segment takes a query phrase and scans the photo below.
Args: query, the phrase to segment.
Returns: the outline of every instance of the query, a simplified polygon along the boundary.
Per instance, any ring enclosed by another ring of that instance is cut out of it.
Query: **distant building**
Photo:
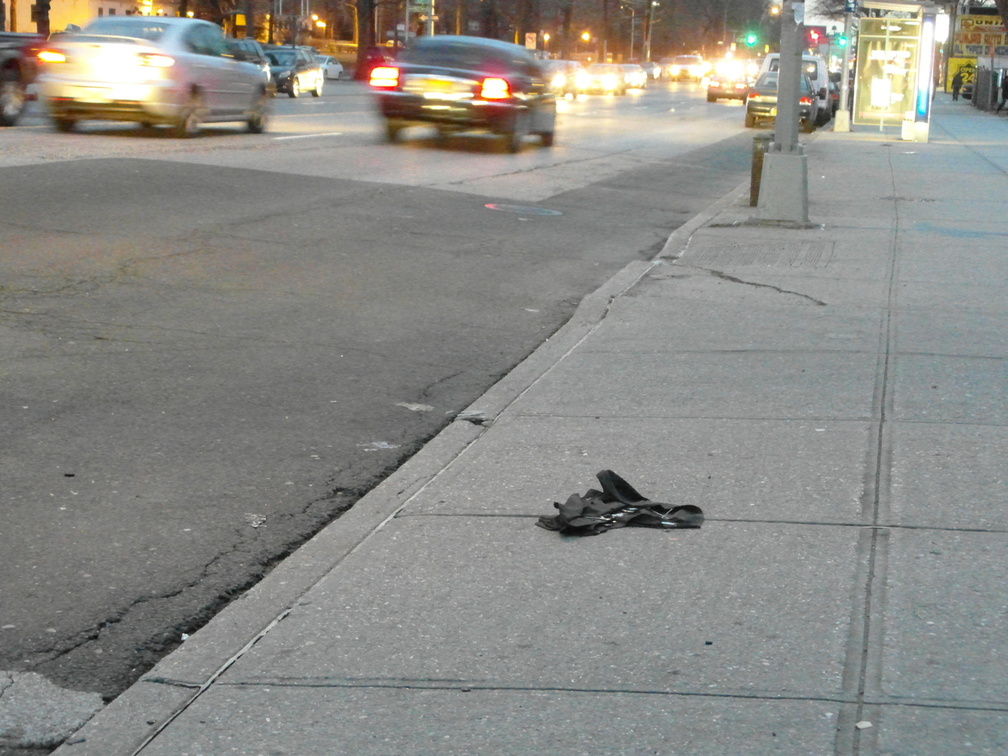
[[[51,0],[49,17],[51,31],[62,31],[71,25],[82,26],[94,18],[105,16],[142,14],[147,15],[177,15],[178,2],[159,2],[155,0]],[[7,7],[7,30],[21,32],[36,32],[36,25],[32,19],[32,6],[36,0],[3,0]]]

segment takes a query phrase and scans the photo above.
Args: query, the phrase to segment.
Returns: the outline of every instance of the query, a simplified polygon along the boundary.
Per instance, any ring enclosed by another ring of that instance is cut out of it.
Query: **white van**
[[[828,122],[832,116],[829,87],[829,75],[825,60],[817,56],[802,54],[802,69],[812,82],[813,88],[817,92],[818,106],[817,125],[822,125]],[[771,53],[766,56],[761,65],[760,73],[779,70],[779,53]]]

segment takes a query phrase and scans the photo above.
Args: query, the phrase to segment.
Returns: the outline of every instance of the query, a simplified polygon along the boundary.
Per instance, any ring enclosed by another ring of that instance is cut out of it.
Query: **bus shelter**
[[[913,141],[927,141],[932,98],[934,90],[935,23],[938,7],[929,3],[895,2],[869,0],[861,3],[862,8],[878,10],[878,15],[859,19],[857,59],[858,65],[854,97],[853,122],[858,125],[901,126],[903,139]]]

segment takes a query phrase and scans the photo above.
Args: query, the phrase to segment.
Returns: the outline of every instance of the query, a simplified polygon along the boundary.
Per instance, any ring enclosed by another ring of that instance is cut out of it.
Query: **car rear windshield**
[[[167,25],[156,20],[115,18],[106,17],[106,18],[96,20],[86,26],[83,32],[88,35],[117,36],[142,39],[154,42],[159,41],[166,33]]]
[[[759,78],[755,86],[759,89],[777,89],[779,73],[775,71],[763,73]],[[801,76],[799,80],[799,88],[804,93],[812,92],[810,82],[806,76]]]
[[[818,61],[814,61],[804,60],[802,66],[803,73],[804,73],[814,80],[818,79]],[[779,59],[772,59],[769,65],[769,71],[779,71]]]
[[[295,55],[294,51],[267,51],[266,56],[272,65],[277,66],[289,66],[294,65],[295,59]]]
[[[482,47],[476,45],[442,43],[419,45],[405,49],[398,58],[405,63],[427,65],[436,65],[466,70],[484,70],[490,68],[503,70],[527,65],[526,61],[521,61],[514,57],[508,56],[506,52]]]

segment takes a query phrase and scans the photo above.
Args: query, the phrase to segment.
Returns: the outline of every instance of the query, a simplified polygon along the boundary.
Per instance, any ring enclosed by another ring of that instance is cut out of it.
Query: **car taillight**
[[[53,64],[66,62],[66,57],[61,51],[50,49],[42,49],[37,54],[37,58],[40,62]]]
[[[157,68],[169,68],[174,65],[175,61],[172,57],[165,55],[154,53],[143,53],[139,55],[140,65]]]
[[[806,96],[802,96],[799,100],[799,104],[811,105],[812,101],[811,97]]]
[[[511,95],[509,83],[504,79],[495,77],[489,77],[483,80],[480,93],[480,98],[488,100],[495,100],[508,99]]]
[[[392,66],[377,66],[372,69],[369,81],[370,86],[377,88],[388,89],[394,89],[398,87],[399,81],[399,68]]]

